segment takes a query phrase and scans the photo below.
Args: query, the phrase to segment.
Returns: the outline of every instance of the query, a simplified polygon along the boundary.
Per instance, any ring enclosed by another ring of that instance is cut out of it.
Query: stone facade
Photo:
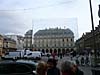
[[[33,46],[32,45],[32,38],[33,30],[30,30],[26,32],[24,38],[24,49],[27,49],[32,50]]]
[[[34,50],[41,50],[43,52],[51,52],[49,53],[56,52],[57,53],[62,52],[66,52],[70,50],[73,50],[74,48],[74,36],[73,32],[69,29],[64,29],[52,28],[50,29],[40,30],[34,34],[34,43],[33,47],[34,45]]]
[[[16,41],[12,39],[5,36],[4,35],[3,46],[3,53],[5,53],[11,51],[15,51],[17,49],[16,46]]]
[[[3,37],[4,36],[0,35],[0,56],[4,55],[3,54]]]
[[[91,32],[86,32],[86,33],[82,35],[83,36],[79,38],[76,42],[76,44],[77,50],[81,50],[79,51],[85,50],[89,52],[93,50],[94,49],[94,45],[96,50],[100,50],[100,22],[99,24],[96,28],[95,26],[94,35],[93,37],[93,31],[91,29]],[[94,39],[95,37],[95,41]],[[95,42],[95,46],[94,44]]]
[[[23,50],[24,48],[23,49],[24,41],[24,37],[20,35],[6,35],[6,37],[10,38],[16,41],[16,46],[17,50]]]

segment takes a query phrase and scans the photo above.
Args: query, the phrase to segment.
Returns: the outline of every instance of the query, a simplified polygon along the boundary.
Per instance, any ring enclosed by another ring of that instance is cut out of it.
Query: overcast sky
[[[0,0],[0,32],[1,34],[5,34],[10,33],[19,34],[23,35],[26,31],[33,28],[34,33],[40,29],[51,28],[59,27],[60,28],[68,28],[68,27],[74,32],[76,37],[77,37],[82,35],[82,33],[88,32],[92,29],[91,26],[90,10],[89,7],[89,0]],[[95,26],[97,26],[99,22],[98,21],[98,6],[100,2],[100,0],[92,0],[93,13],[94,21]]]

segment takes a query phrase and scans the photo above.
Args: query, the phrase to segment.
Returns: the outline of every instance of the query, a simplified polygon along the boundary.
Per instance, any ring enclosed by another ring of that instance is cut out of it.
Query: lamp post
[[[99,6],[98,15],[100,19],[100,4]],[[100,20],[99,23],[100,25]]]
[[[93,43],[94,56],[94,66],[98,65],[97,64],[97,51],[95,47],[96,47],[95,40],[95,35],[94,30],[95,32],[94,27],[93,16],[92,7],[91,0],[89,0],[90,9],[91,17],[92,30]]]

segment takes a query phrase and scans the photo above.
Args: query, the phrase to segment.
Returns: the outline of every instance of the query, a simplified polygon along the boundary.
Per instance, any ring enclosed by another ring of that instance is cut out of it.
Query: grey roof
[[[12,39],[7,37],[8,36],[4,36],[4,40],[7,41],[11,41],[16,43],[16,41]]]
[[[32,35],[33,31],[34,30],[29,30],[24,34],[27,35]]]
[[[50,29],[40,30],[35,33],[34,36],[41,36],[54,35],[65,35],[71,37],[75,36],[74,35],[74,34],[69,28],[65,29],[60,29],[56,28],[54,29]]]
[[[4,37],[1,35],[0,33],[0,37]]]

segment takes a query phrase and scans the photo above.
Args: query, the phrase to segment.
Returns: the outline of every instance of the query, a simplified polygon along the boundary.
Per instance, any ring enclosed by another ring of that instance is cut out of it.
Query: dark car
[[[36,75],[34,74],[36,73],[32,72],[36,70],[36,66],[37,65],[33,64],[22,62],[11,61],[7,62],[3,61],[4,62],[0,62],[0,75]]]
[[[23,63],[27,65],[31,68],[34,73],[36,73],[36,67],[38,64],[38,62],[30,60],[18,60],[15,62],[18,62]]]

